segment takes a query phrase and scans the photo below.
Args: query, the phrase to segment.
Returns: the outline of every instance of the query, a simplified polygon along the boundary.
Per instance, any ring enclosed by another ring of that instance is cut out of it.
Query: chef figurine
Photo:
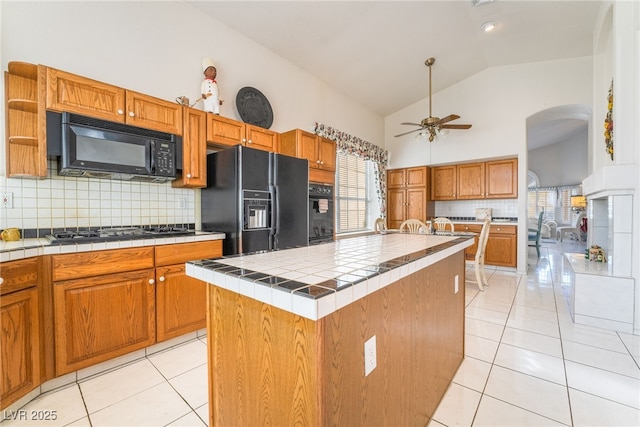
[[[223,100],[219,96],[219,91],[217,83],[215,79],[217,75],[217,71],[212,60],[206,57],[202,62],[203,73],[205,78],[201,85],[201,92],[204,105],[204,111],[213,113],[219,115],[219,107],[223,104]]]

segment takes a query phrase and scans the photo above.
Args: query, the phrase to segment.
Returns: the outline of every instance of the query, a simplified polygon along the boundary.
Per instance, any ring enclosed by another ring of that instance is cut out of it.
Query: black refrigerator
[[[201,190],[201,218],[203,231],[224,232],[223,255],[245,254],[261,251],[283,249],[308,245],[308,160],[295,158],[237,145],[231,148],[207,155],[207,187]]]

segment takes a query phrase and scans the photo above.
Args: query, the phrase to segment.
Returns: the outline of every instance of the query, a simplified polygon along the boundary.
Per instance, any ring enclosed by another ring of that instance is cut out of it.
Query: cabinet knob
[[[247,142],[246,138],[243,138],[242,141],[242,143],[246,143]]]
[[[247,142],[248,144],[252,144],[252,140],[248,140]]]
[[[469,229],[468,226],[465,226],[465,230],[468,230]]]
[[[324,162],[322,161],[320,161],[320,164],[324,164]]]
[[[4,280],[1,276],[0,278],[0,285],[2,285],[4,281]]]
[[[118,115],[123,115],[124,113],[125,112],[121,109],[118,109],[117,112]]]
[[[155,282],[155,280],[153,279],[149,279],[149,284],[154,284]]]
[[[501,229],[502,228],[497,228],[497,231],[500,231]]]
[[[188,179],[192,178],[192,175],[188,173],[186,176]]]
[[[319,164],[320,164],[320,160],[317,160],[316,163]]]
[[[160,276],[159,279],[160,282],[164,282],[165,281],[165,277],[164,276]]]
[[[130,111],[129,114],[130,117],[135,117],[135,116],[134,112]]]

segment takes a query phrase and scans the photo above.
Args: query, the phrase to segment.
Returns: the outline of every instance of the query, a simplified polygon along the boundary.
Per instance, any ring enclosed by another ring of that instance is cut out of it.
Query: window
[[[544,211],[544,221],[553,220],[559,225],[571,224],[576,214],[572,211],[570,200],[572,195],[580,194],[580,186],[564,186],[562,187],[541,187],[528,189],[528,206],[527,204],[528,215],[532,218],[536,218],[541,211]]]
[[[528,208],[529,216],[533,218],[537,218],[540,212],[544,210],[544,220],[555,220],[555,212],[556,190],[544,189],[546,190],[538,189],[529,189],[528,194]]]
[[[370,162],[351,154],[337,152],[337,172],[336,181],[337,194],[336,192],[337,233],[344,233],[349,232],[362,231],[367,229],[367,223],[369,204],[369,175],[371,167]]]

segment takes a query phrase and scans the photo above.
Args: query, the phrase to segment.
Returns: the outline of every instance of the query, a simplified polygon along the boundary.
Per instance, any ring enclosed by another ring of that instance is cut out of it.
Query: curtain
[[[386,170],[388,162],[388,151],[377,146],[371,143],[321,123],[316,122],[314,128],[314,133],[318,135],[332,140],[336,142],[338,151],[358,156],[366,160],[371,160],[375,166],[374,174],[376,186],[376,190],[382,218],[386,218],[386,193],[387,189],[386,174]]]

